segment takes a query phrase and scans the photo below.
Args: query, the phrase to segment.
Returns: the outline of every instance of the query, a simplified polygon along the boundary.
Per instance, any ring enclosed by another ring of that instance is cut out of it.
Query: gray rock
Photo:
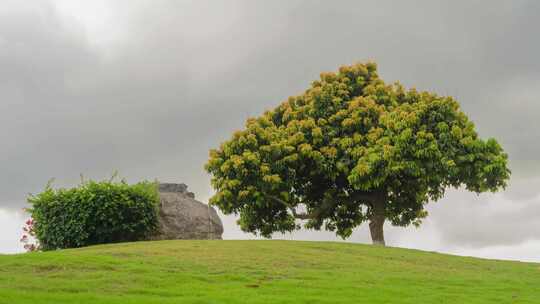
[[[151,238],[157,240],[186,239],[222,239],[223,225],[217,213],[213,208],[194,199],[194,194],[187,191],[187,186],[184,184],[164,183],[160,183],[159,188],[160,199],[159,222],[159,233]]]

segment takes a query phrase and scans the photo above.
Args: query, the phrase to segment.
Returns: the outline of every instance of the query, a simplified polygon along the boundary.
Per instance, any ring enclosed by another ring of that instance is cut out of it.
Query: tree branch
[[[274,195],[266,195],[271,199],[287,207],[291,212],[294,218],[302,220],[316,219],[318,215],[323,211],[318,209],[315,213],[299,213],[296,211],[296,207]],[[367,202],[372,204],[378,202],[379,195],[376,193],[356,192],[348,197],[349,201],[353,202],[362,201]],[[327,206],[329,202],[325,202]]]
[[[376,193],[375,193],[356,192],[351,195],[348,196],[349,201],[355,202],[360,201],[362,201],[372,203],[376,200],[377,200],[377,196]]]
[[[272,195],[268,195],[268,197],[275,201],[280,203],[287,207],[291,212],[294,218],[295,217],[297,219],[306,220],[315,218],[315,215],[306,213],[297,213],[297,212],[294,206],[281,199],[277,197]]]

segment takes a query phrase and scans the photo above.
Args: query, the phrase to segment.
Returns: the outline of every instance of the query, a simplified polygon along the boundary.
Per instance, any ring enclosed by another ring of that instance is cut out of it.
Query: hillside
[[[540,303],[540,264],[477,259],[395,248],[384,248],[355,244],[322,242],[268,241],[159,241],[100,246],[53,252],[0,256],[0,303],[214,303]]]

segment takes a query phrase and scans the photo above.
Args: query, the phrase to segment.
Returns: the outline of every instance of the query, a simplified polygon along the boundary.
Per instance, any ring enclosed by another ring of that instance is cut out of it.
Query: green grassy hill
[[[31,303],[35,304],[50,303],[461,303],[540,303],[540,264],[477,259],[395,248],[384,248],[355,244],[322,242],[268,241],[160,241],[100,246],[53,252],[0,256],[0,303]]]

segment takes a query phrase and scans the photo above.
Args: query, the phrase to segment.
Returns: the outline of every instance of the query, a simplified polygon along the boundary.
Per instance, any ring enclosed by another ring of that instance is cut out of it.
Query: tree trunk
[[[377,215],[375,215],[370,218],[370,221],[369,226],[373,245],[378,245],[385,246],[384,234],[383,227],[385,219],[384,214],[383,216]]]
[[[385,220],[385,209],[384,202],[378,202],[373,204],[373,208],[371,218],[370,216],[370,221],[369,226],[373,245],[378,245],[385,246],[384,234],[383,227]]]

